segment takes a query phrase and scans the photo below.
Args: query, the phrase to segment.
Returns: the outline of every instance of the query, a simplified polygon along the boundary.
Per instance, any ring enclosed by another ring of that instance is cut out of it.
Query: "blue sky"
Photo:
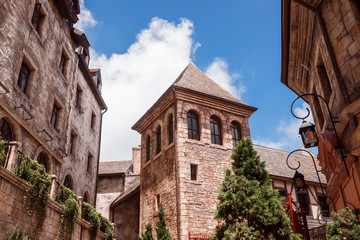
[[[131,147],[140,144],[139,135],[130,128],[160,96],[175,79],[190,61],[237,97],[246,103],[259,108],[250,119],[250,127],[251,135],[255,143],[291,151],[301,146],[297,133],[300,123],[290,115],[290,104],[297,96],[280,82],[281,62],[281,10],[280,1],[273,0],[251,1],[229,0],[225,1],[201,0],[190,1],[186,0],[171,1],[167,0],[158,1],[112,0],[101,1],[95,0],[81,0],[82,10],[78,26],[85,32],[91,44],[91,67],[98,67],[102,68],[103,86],[103,96],[110,110],[104,115],[101,161],[131,159]],[[304,111],[304,107],[300,102],[296,111],[300,113]]]

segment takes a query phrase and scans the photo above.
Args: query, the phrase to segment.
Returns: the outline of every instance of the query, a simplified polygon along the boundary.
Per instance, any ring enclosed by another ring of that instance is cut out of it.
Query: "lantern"
[[[296,170],[295,175],[294,174],[293,180],[295,184],[296,190],[299,191],[304,190],[306,189],[305,178],[304,180],[304,175],[300,173]]]
[[[314,147],[318,145],[318,141],[317,134],[315,129],[315,125],[309,122],[303,121],[299,129],[299,133],[301,136],[303,143],[304,147],[307,148]]]

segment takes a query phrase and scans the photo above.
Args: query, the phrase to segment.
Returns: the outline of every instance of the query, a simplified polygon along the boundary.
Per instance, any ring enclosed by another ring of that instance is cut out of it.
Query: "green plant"
[[[70,189],[66,187],[62,184],[60,184],[56,195],[55,200],[56,201],[61,204],[64,208],[60,218],[60,224],[58,236],[59,239],[59,236],[64,239],[70,239],[71,237],[72,232],[74,228],[77,217],[78,217],[80,208],[78,202],[78,198]]]
[[[97,232],[99,228],[100,224],[100,220],[99,215],[93,207],[89,204],[85,202],[83,202],[82,207],[82,215],[81,217],[85,220],[89,222],[90,226],[90,232],[91,240],[97,239],[96,238]]]
[[[18,165],[15,170],[15,174],[29,183],[29,187],[26,191],[26,195],[25,199],[28,216],[29,218],[35,214],[36,223],[35,228],[35,234],[42,229],[43,223],[46,217],[46,206],[49,196],[51,185],[51,178],[46,172],[44,166],[22,154],[17,154],[20,161],[19,167]]]
[[[101,215],[99,215],[100,219],[100,231],[104,232],[105,234],[105,240],[112,240],[114,236],[113,229],[113,228],[109,220]]]
[[[0,166],[4,166],[6,158],[6,153],[7,143],[8,145],[7,141],[6,141],[1,138],[0,139]]]
[[[166,226],[164,212],[162,205],[163,204],[160,204],[159,209],[157,215],[157,217],[160,219],[158,220],[160,221],[156,222],[156,226],[157,240],[172,240],[172,238],[170,234],[169,230]]]
[[[13,231],[14,232],[6,234],[6,236],[4,240],[21,240],[23,239],[23,235],[22,230],[21,228],[20,230],[18,226],[16,226]]]
[[[248,138],[240,141],[234,149],[231,158],[233,159],[232,166],[232,171],[227,168],[218,196],[219,204],[218,202],[215,218],[219,220],[219,223],[215,230],[215,234],[211,236],[211,239],[272,239],[282,239],[286,240],[291,239],[300,239],[298,235],[291,234],[290,220],[284,210],[277,191],[272,190],[269,175],[265,168],[265,162],[260,162],[260,158],[254,149],[251,140]]]
[[[146,225],[146,229],[144,233],[143,232],[141,237],[139,236],[138,235],[137,240],[155,240],[152,235],[152,227],[151,223],[149,223]]]
[[[338,211],[338,213],[332,211],[332,215],[334,219],[334,222],[329,224],[327,227],[326,235],[326,239],[331,240],[355,240],[360,239],[360,225],[358,217],[357,219],[357,214],[353,211],[347,207],[343,209]]]

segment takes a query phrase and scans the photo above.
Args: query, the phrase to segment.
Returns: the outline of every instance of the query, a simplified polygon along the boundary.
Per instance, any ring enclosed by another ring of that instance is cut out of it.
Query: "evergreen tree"
[[[342,239],[351,240],[355,240],[360,239],[360,224],[359,220],[354,212],[347,207],[337,212],[339,213],[332,212],[334,213],[332,213],[334,220],[334,222],[328,225],[327,228],[326,235],[326,239],[331,240],[344,240]]]
[[[152,227],[151,223],[149,223],[146,225],[146,229],[144,233],[142,233],[141,239],[139,235],[137,238],[139,240],[155,240],[152,235]]]
[[[265,162],[260,162],[260,159],[253,147],[251,140],[248,138],[240,141],[234,149],[231,157],[233,161],[232,166],[232,171],[227,168],[218,197],[219,202],[217,205],[217,210],[214,218],[221,220],[215,230],[215,234],[211,236],[211,239],[224,240],[242,240],[274,239],[281,240],[296,239],[300,239],[298,235],[292,234],[290,220],[286,214],[281,201],[278,196],[278,191],[272,190],[269,175],[265,168]]]
[[[157,217],[160,219],[158,220],[160,221],[156,222],[156,226],[157,240],[172,240],[172,238],[170,234],[169,230],[166,226],[164,214],[164,210],[163,209],[162,204],[160,204],[159,209],[157,215]]]

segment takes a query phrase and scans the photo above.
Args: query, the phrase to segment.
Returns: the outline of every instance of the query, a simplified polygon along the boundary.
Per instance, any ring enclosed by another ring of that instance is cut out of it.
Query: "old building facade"
[[[174,239],[188,239],[190,233],[212,233],[217,223],[214,217],[216,207],[218,190],[224,177],[224,170],[231,167],[231,156],[234,143],[245,137],[250,137],[250,132],[248,119],[256,109],[240,101],[219,86],[198,69],[191,62],[170,87],[132,128],[141,134],[141,156],[139,188],[135,185],[129,193],[129,197],[133,197],[139,191],[140,202],[139,217],[139,228],[140,232],[144,230],[147,223],[157,221],[156,213],[160,203],[163,205],[167,224]],[[279,189],[284,196],[289,190],[295,202],[300,204],[302,208],[306,208],[309,218],[317,218],[320,211],[324,211],[327,206],[319,206],[320,190],[314,170],[310,171],[312,161],[310,157],[297,154],[297,159],[302,161],[304,174],[310,186],[306,192],[296,193],[292,185],[292,179],[294,172],[287,167],[285,162],[288,152],[268,148],[260,146],[256,146],[262,161],[269,161],[267,168],[273,180],[273,187]],[[115,202],[125,205],[126,193]],[[112,220],[116,224],[116,216]]]
[[[336,211],[345,207],[360,208],[360,164],[359,160],[360,152],[360,129],[359,125],[360,101],[360,2],[355,0],[340,0],[336,1],[326,0],[320,1],[282,0],[282,72],[281,81],[298,95],[309,94],[316,94],[321,97],[306,96],[302,98],[310,104],[318,134],[319,142],[318,148],[320,164],[328,182],[328,202],[332,210]],[[335,122],[335,130],[332,124],[330,114]],[[329,112],[328,110],[325,102],[329,103]]]
[[[59,183],[63,183],[89,203],[95,205],[95,190],[99,157],[102,114],[106,107],[101,94],[101,75],[99,69],[89,70],[88,65],[90,59],[89,52],[89,43],[84,33],[72,26],[78,21],[77,15],[80,13],[78,0],[36,0],[26,1],[6,0],[0,2],[0,57],[0,74],[1,88],[0,104],[1,108],[0,119],[0,130],[2,137],[9,141],[15,141],[19,151],[45,165],[48,173],[56,175]]]

